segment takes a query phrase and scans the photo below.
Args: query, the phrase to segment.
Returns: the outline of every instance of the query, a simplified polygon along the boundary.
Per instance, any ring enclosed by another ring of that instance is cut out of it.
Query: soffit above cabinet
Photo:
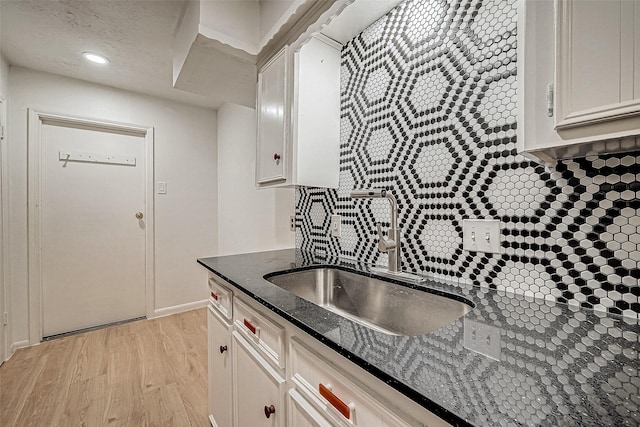
[[[286,31],[282,31],[272,38],[258,54],[258,68],[262,67],[285,46],[291,46],[294,53],[315,35],[320,34],[342,45],[347,43],[395,7],[405,0],[320,0]]]
[[[219,99],[219,105],[228,102],[255,108],[256,96],[257,65],[263,64],[284,46],[308,38],[313,34],[319,32],[342,44],[346,43],[398,4],[404,0],[248,0],[218,1],[192,0],[186,4],[173,44],[173,86],[177,89]]]
[[[375,1],[356,1],[347,7],[337,16],[331,20],[321,32],[324,35],[344,45],[355,37],[377,20],[405,0],[377,0]]]
[[[218,99],[220,105],[227,102],[255,108],[256,63],[258,54],[275,35],[288,29],[318,1],[307,0],[250,0],[218,1],[194,0],[187,3],[173,43],[173,86],[178,89]]]

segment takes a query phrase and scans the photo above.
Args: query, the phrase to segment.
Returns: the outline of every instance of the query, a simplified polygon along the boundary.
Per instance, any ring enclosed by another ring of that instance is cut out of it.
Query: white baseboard
[[[6,360],[9,360],[16,350],[20,348],[28,347],[32,345],[29,340],[22,340],[24,341],[20,341],[12,343],[9,348],[9,352],[8,356]]]
[[[154,310],[153,317],[154,318],[162,317],[175,314],[206,307],[208,303],[208,298],[203,300],[169,307],[157,309]]]
[[[206,307],[208,303],[208,298],[203,300],[159,309],[154,310],[153,318],[161,317]],[[12,357],[16,350],[33,345],[40,344],[38,343],[31,344],[29,340],[13,342],[9,347],[9,350],[6,359],[3,361],[8,361]]]

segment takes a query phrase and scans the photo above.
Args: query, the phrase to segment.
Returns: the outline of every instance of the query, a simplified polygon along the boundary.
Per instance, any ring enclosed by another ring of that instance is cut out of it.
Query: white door
[[[145,316],[145,219],[136,218],[137,213],[144,215],[145,197],[145,138],[91,129],[42,124],[41,132],[41,257],[43,337],[118,321]],[[91,158],[99,161],[85,161]]]

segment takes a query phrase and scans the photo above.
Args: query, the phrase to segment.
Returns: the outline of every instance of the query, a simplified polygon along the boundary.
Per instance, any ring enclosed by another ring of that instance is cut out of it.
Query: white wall
[[[217,169],[216,112],[95,84],[11,66],[10,73],[9,137],[12,142],[9,147],[10,257],[10,280],[13,342],[28,340],[27,233],[27,109],[143,125],[155,127],[155,180],[168,182],[168,195],[156,195],[155,214],[155,309],[164,308],[201,300],[207,297],[206,273],[196,262],[197,257],[217,255]]]
[[[6,97],[8,96],[8,80],[9,66],[4,57],[0,52],[0,94]],[[2,19],[0,19],[0,35],[1,33],[1,25]],[[0,38],[0,49],[1,47],[1,36]]]
[[[6,97],[7,97],[9,92],[8,89],[9,66],[4,57],[0,53],[0,93]]]
[[[288,248],[295,246],[295,233],[289,230],[289,216],[294,215],[295,191],[289,188],[256,190],[255,183],[256,140],[256,110],[232,104],[225,104],[218,111],[218,194],[219,210],[218,214],[219,248],[220,254],[230,254]]]

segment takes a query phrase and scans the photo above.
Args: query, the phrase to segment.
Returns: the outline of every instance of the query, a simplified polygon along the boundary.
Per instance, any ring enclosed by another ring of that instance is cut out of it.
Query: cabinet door
[[[640,39],[640,0],[558,0],[552,1],[520,0],[518,12],[518,94],[517,143],[519,152],[532,155],[546,163],[554,164],[557,159],[632,150],[640,148],[640,82],[640,44],[634,41]]]
[[[234,388],[233,392],[234,400],[234,422],[236,427],[259,427],[263,426],[274,427],[284,427],[286,415],[284,400],[284,387],[285,381],[278,372],[273,369],[241,335],[234,331],[232,335],[233,376]]]
[[[339,180],[340,112],[340,82],[341,46],[326,37],[314,36],[294,54],[294,88],[293,105],[292,142],[293,154],[291,175],[296,185],[332,188],[338,188]]]
[[[307,400],[299,393],[294,389],[290,389],[287,396],[288,416],[288,425],[294,427],[332,427],[332,424],[319,414]]]
[[[556,64],[557,104],[556,126],[558,130],[570,129],[578,126],[619,119],[621,115],[640,115],[640,93],[634,93],[634,87],[639,79],[640,72],[634,59],[637,40],[640,40],[640,0],[593,0],[589,1],[575,0],[558,0],[556,6],[557,41]]]
[[[208,347],[209,403],[210,419],[214,427],[232,427],[232,405],[230,356],[229,351],[231,347],[230,336],[231,338],[231,326],[217,313],[213,307],[208,306]]]
[[[256,179],[257,184],[265,184],[286,179],[288,155],[286,148],[289,134],[288,128],[289,122],[288,115],[290,110],[287,97],[288,59],[288,51],[286,47],[274,56],[258,73],[257,138]]]

